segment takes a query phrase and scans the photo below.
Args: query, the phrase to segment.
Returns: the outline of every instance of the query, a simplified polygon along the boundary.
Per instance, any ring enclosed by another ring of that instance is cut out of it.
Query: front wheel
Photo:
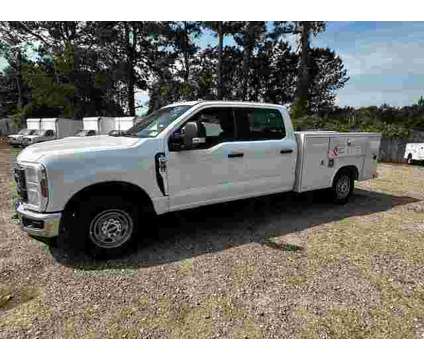
[[[119,197],[107,196],[95,196],[88,201],[80,204],[79,210],[72,214],[72,220],[68,222],[66,227],[68,247],[80,249],[84,249],[90,255],[97,258],[112,258],[121,255],[129,250],[136,241],[139,231],[139,212],[138,208],[128,201]]]
[[[350,171],[340,171],[336,176],[334,180],[333,185],[331,189],[331,194],[334,202],[338,204],[346,204],[353,191],[354,187],[354,179]]]
[[[407,163],[408,165],[412,165],[413,163],[412,154],[409,154],[407,158]]]

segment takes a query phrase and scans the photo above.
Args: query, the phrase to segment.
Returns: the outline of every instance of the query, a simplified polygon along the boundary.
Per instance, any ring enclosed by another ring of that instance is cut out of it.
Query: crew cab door
[[[168,174],[169,198],[171,210],[278,192],[292,190],[295,178],[296,146],[295,140],[291,137],[286,136],[284,122],[280,111],[276,109],[254,108],[224,108],[207,108],[194,115],[188,121],[197,123],[199,128],[203,129],[205,141],[193,149],[178,151],[169,151],[168,158]]]

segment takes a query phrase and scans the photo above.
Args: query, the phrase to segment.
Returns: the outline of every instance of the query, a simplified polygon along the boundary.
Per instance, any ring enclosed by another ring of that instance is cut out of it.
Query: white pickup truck
[[[414,161],[424,161],[424,143],[408,143],[406,145],[404,157],[408,164],[412,165]]]
[[[283,106],[259,103],[212,101],[173,103],[143,118],[122,136],[105,136],[70,138],[32,145],[22,151],[18,157],[14,174],[21,201],[16,208],[24,230],[35,237],[49,238],[58,236],[86,248],[91,254],[116,255],[140,238],[149,223],[149,216],[216,203],[288,191],[301,192],[327,188],[336,203],[345,203],[351,194],[356,180],[375,178],[380,140],[380,133],[294,132],[288,112]]]
[[[9,144],[15,147],[16,146],[21,146],[24,138],[28,136],[36,135],[34,134],[40,129],[40,125],[41,119],[32,118],[28,118],[26,121],[27,128],[25,129],[20,130],[17,134],[9,135],[8,138]]]

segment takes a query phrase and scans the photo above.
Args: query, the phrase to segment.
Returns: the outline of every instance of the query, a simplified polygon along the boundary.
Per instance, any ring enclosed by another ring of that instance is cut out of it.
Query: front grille
[[[14,177],[16,184],[17,188],[17,192],[20,198],[23,202],[27,201],[28,197],[27,196],[26,185],[25,176],[25,172],[23,168],[18,165],[14,168]]]

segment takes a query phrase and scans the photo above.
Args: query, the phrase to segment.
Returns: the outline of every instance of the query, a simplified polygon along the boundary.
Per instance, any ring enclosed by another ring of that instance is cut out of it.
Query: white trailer
[[[114,136],[118,136],[122,134],[124,132],[128,130],[132,127],[133,127],[136,122],[137,117],[135,116],[131,116],[127,117],[115,117],[114,120],[114,129],[108,133],[109,135]]]
[[[135,123],[137,118],[134,116],[130,116],[128,117],[116,117],[115,120],[115,126],[114,130],[123,131],[125,131],[131,128]]]
[[[41,120],[41,129],[46,130],[53,130],[57,139],[59,139],[73,135],[81,128],[82,124],[81,120],[61,118],[45,118]]]
[[[35,130],[39,130],[41,125],[41,119],[39,118],[28,118],[26,121],[27,125],[27,129]]]
[[[113,117],[83,117],[83,130],[77,136],[88,136],[93,135],[93,130],[95,133],[94,135],[106,135],[111,131],[115,129],[115,121]]]
[[[408,143],[406,146],[404,157],[408,164],[412,164],[415,161],[423,161],[424,159],[424,143]]]
[[[42,118],[40,124],[40,128],[35,134],[23,137],[22,145],[28,145],[32,144],[51,140],[60,139],[74,135],[81,129],[82,125],[82,121],[80,120],[61,118]]]

